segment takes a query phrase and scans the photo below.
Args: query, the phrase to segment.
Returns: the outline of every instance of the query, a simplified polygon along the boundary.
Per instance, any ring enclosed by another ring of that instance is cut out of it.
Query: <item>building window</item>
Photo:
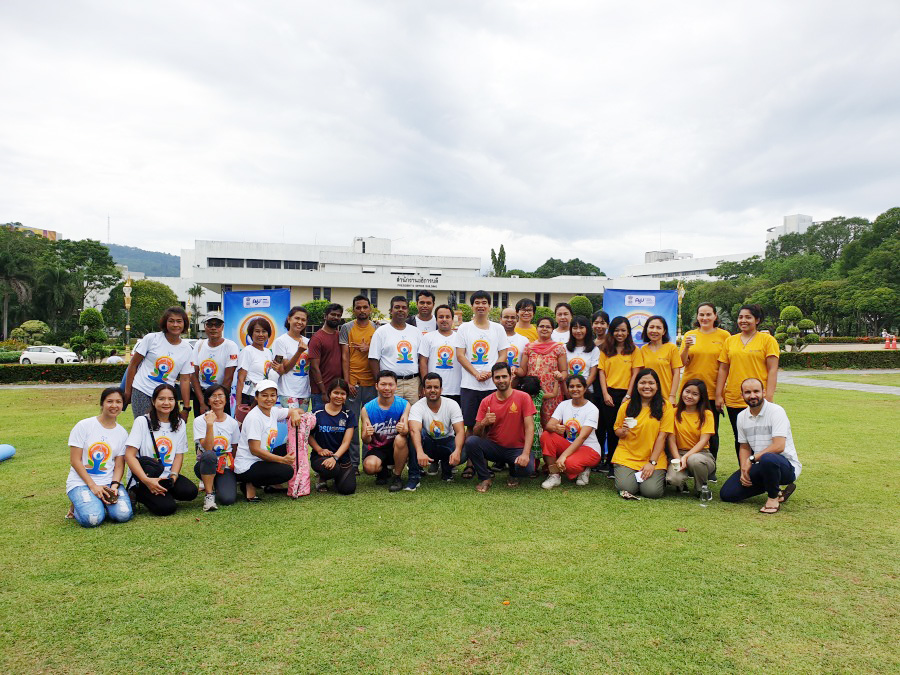
[[[313,290],[313,300],[317,300],[321,299],[321,287],[313,287],[312,292]]]
[[[492,306],[495,307],[499,307],[500,296],[499,292],[492,292]]]
[[[509,306],[509,296],[508,292],[503,292],[501,295],[501,308],[505,308]]]
[[[537,306],[542,306],[549,307],[550,303],[550,293],[535,293],[535,302]]]
[[[371,306],[376,308],[378,305],[378,289],[373,288],[370,291],[369,297]]]
[[[408,289],[407,291],[406,289],[406,294],[407,302],[410,303],[413,301],[414,290],[410,289]]]
[[[207,261],[208,267],[226,267],[226,258],[208,258]]]
[[[264,267],[267,269],[281,269],[282,265],[282,260],[264,260]]]
[[[246,268],[262,269],[264,266],[264,261],[261,259],[246,259]]]
[[[301,261],[301,270],[318,270],[318,262],[314,261]]]
[[[326,287],[324,288],[323,289],[323,295],[324,299],[330,302],[331,300],[331,293],[332,289],[330,287]]]
[[[221,311],[221,302],[207,302],[206,304],[207,308],[207,312]]]
[[[448,294],[447,303],[451,308],[455,308],[457,304],[457,295],[456,291],[449,291]]]
[[[466,303],[467,293],[464,291],[460,291],[459,294],[459,303],[465,304]]]
[[[366,251],[366,244],[364,240],[362,243],[362,253],[365,253]]]
[[[226,267],[233,268],[244,268],[244,259],[226,258]]]
[[[301,265],[300,261],[287,260],[283,261],[284,265],[284,269],[290,269],[294,270],[301,269]]]

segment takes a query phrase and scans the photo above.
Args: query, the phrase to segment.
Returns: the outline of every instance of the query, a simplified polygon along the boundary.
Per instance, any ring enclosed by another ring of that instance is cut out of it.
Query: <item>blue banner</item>
[[[224,319],[224,336],[235,341],[241,349],[252,341],[247,334],[247,326],[254,318],[264,318],[269,322],[273,329],[266,346],[271,347],[276,337],[284,331],[283,325],[290,308],[290,289],[277,289],[273,290],[239,291],[225,292],[223,301]]]
[[[671,342],[675,341],[677,326],[678,294],[677,290],[641,290],[637,291],[614,289],[605,289],[603,296],[603,308],[609,315],[611,320],[617,316],[625,316],[629,321],[634,342],[639,346],[644,344],[643,333],[644,325],[649,317],[656,315],[662,316],[667,321]]]

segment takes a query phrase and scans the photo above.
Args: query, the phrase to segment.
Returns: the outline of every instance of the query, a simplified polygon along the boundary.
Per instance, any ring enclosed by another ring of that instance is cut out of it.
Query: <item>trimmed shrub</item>
[[[780,357],[780,367],[787,369],[878,369],[900,368],[900,350],[813,352],[798,352],[782,353]]]
[[[471,321],[473,316],[473,311],[471,305],[464,303],[458,303],[456,308],[462,312],[462,317],[463,321]]]
[[[782,322],[789,323],[795,323],[804,318],[801,310],[795,306],[788,305],[782,309],[779,317]]]
[[[6,351],[4,352],[0,352],[0,364],[15,364],[19,362],[19,359],[22,353],[21,351]]]
[[[119,383],[127,369],[127,364],[69,364],[25,365],[15,364],[0,367],[0,384],[36,382],[46,382],[59,383],[76,382]]]
[[[21,351],[25,350],[28,345],[24,342],[14,339],[9,339],[4,341],[0,341],[0,351]]]
[[[883,338],[875,336],[876,337],[860,336],[835,336],[831,337],[825,336],[820,336],[818,341],[822,344],[869,344],[877,342],[883,342]]]
[[[535,307],[536,308],[532,323],[537,324],[540,319],[545,318],[551,318],[555,326],[555,313],[551,308],[542,306]]]
[[[576,295],[571,298],[569,302],[572,308],[573,316],[577,316],[580,315],[590,319],[593,312],[593,306],[590,300],[586,297],[582,295]]]

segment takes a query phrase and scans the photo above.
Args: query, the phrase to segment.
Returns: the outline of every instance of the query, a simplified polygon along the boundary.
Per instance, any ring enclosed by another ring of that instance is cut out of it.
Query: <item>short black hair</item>
[[[390,308],[393,309],[395,302],[402,302],[408,306],[409,302],[406,296],[400,295],[396,295],[391,298],[390,303]]]
[[[228,396],[228,391],[223,385],[216,383],[206,388],[202,391],[205,404],[208,406],[210,399],[217,391],[221,391],[225,392],[226,400]]]
[[[501,370],[506,370],[511,376],[511,369],[506,361],[499,361],[492,366],[491,371],[492,375],[497,372]]]
[[[660,315],[653,315],[647,319],[643,326],[642,335],[644,342],[649,342],[646,333],[647,327],[652,321],[657,320],[661,322],[664,330],[663,334],[661,338],[661,343],[665,344],[671,341],[668,325],[666,319]]]
[[[518,312],[525,308],[530,306],[534,310],[536,307],[536,303],[532,300],[528,298],[523,298],[518,301],[515,306],[515,310]]]
[[[451,319],[453,316],[453,309],[447,304],[442,304],[435,307],[434,312],[434,314],[435,318],[438,311],[439,310],[444,309],[448,310],[451,314]]]
[[[393,378],[396,382],[398,378],[396,374],[393,370],[383,369],[378,372],[376,379],[376,382],[380,381],[383,377]]]
[[[252,336],[255,329],[258,326],[264,329],[269,337],[271,337],[273,330],[270,322],[265,317],[256,317],[247,325],[247,334],[252,340]]]
[[[571,381],[577,381],[581,383],[583,387],[587,388],[586,380],[583,375],[577,374],[571,374],[566,377],[565,382],[567,389]]]
[[[442,377],[438,373],[434,372],[428,372],[424,378],[423,383],[432,380],[438,380],[441,385],[443,384]]]
[[[491,297],[489,293],[483,290],[478,290],[471,294],[470,299],[470,304],[474,304],[475,300],[480,299],[484,299],[488,301],[488,304],[491,304]]]
[[[107,397],[113,394],[120,394],[124,403],[124,393],[122,389],[116,386],[106,388],[101,392],[100,397],[100,405],[102,406],[104,402]]]
[[[181,317],[183,321],[184,327],[182,334],[188,330],[190,323],[186,311],[181,306],[173,306],[166,309],[161,318],[159,324],[159,328],[162,333],[167,333],[167,322],[170,316],[177,315]]]
[[[421,297],[429,297],[433,301],[435,301],[435,297],[434,293],[426,289],[422,289],[417,291],[415,296],[417,300]]]
[[[333,311],[337,311],[341,314],[343,314],[343,308],[341,304],[335,303],[330,303],[324,308],[323,315],[326,316]]]
[[[371,306],[371,302],[367,296],[362,294],[359,294],[352,299],[351,307],[355,307],[356,303],[361,300],[363,300]]]
[[[567,309],[574,317],[574,313],[570,304],[566,302],[560,302],[555,305],[554,310],[554,316],[559,308],[563,307]]]

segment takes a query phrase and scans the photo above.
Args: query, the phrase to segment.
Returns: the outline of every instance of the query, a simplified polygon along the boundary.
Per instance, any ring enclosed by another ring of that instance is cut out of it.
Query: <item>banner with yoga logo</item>
[[[678,290],[642,290],[638,291],[615,289],[605,289],[603,296],[603,308],[609,315],[610,319],[619,316],[625,316],[629,321],[634,341],[638,347],[646,343],[642,336],[645,323],[651,316],[658,315],[663,317],[668,325],[670,337],[674,342],[677,330]]]
[[[290,289],[273,289],[275,290],[231,291],[224,294],[223,304],[225,328],[224,336],[235,341],[240,348],[247,346],[251,340],[247,333],[247,327],[254,318],[264,318],[271,324],[273,331],[266,346],[271,347],[276,337],[284,331],[283,325],[290,308]]]

